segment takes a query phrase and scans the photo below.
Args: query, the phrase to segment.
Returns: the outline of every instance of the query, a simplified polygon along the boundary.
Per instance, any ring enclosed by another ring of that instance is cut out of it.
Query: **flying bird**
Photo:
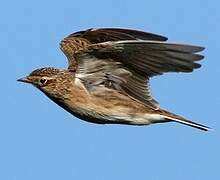
[[[83,120],[94,123],[103,124],[149,125],[149,124],[169,122],[176,122],[206,131],[209,130],[209,127],[186,119],[185,118],[160,108],[159,104],[151,95],[149,85],[149,79],[154,76],[169,72],[184,72],[188,73],[202,66],[197,62],[205,57],[199,54],[204,48],[199,46],[171,43],[166,42],[167,38],[163,36],[137,30],[116,28],[101,28],[97,29],[89,29],[71,34],[65,38],[60,43],[60,48],[66,56],[68,60],[68,69],[46,68],[42,68],[35,70],[25,77],[17,80],[19,81],[32,84],[45,94],[57,104],[75,116]]]

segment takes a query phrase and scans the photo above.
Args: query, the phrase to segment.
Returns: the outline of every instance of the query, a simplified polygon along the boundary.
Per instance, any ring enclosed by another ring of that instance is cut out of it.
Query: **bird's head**
[[[29,83],[33,85],[39,89],[43,92],[50,97],[55,98],[61,98],[69,91],[72,84],[74,78],[74,74],[70,72],[67,70],[63,70],[52,68],[41,68],[33,71],[27,76],[23,78],[18,79],[19,82]]]

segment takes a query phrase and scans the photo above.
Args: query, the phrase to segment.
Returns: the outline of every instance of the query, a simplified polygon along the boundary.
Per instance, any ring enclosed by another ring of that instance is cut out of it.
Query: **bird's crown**
[[[49,67],[45,67],[47,68],[41,68],[37,69],[30,73],[30,76],[46,76],[44,75],[49,76],[47,75],[51,76],[49,75],[55,75],[60,72],[60,70],[55,68]]]

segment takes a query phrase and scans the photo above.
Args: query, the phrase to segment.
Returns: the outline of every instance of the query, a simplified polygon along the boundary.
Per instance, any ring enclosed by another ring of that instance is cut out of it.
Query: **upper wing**
[[[127,67],[134,70],[140,74],[145,75],[150,77],[156,75],[160,75],[165,72],[191,72],[195,69],[202,66],[197,62],[205,57],[201,55],[196,53],[205,49],[202,47],[189,45],[168,43],[164,42],[136,40],[126,40],[128,41],[123,41],[107,42],[91,45],[87,48],[87,52],[99,58],[103,57],[110,58],[117,60],[123,63]]]
[[[93,28],[82,31],[81,31],[70,34],[67,38],[74,37],[78,37],[87,39],[89,42],[94,43],[98,43],[110,41],[129,40],[145,40],[162,41],[166,41],[167,39],[166,37],[159,35],[151,33],[141,31],[137,30],[126,29],[116,28],[107,28],[91,29]]]
[[[95,89],[100,88],[114,89],[131,97],[141,102],[154,108],[158,108],[157,102],[151,97],[149,89],[148,77],[161,74],[165,72],[190,72],[194,69],[200,67],[200,65],[194,61],[202,60],[203,56],[195,53],[203,50],[204,48],[196,46],[175,44],[160,42],[167,40],[167,38],[157,35],[134,30],[105,28],[106,29],[91,29],[71,34],[61,42],[61,49],[66,55],[69,61],[69,69],[75,71],[76,71],[76,76],[81,79],[87,90],[91,92]]]
[[[77,63],[75,57],[75,52],[88,46],[88,45],[105,42],[110,41],[131,40],[148,40],[161,41],[165,41],[168,39],[167,38],[163,36],[145,32],[140,31],[136,30],[127,29],[113,28],[102,28],[98,29],[89,29],[82,31],[76,32],[72,34],[71,34],[62,40],[60,44],[61,49],[67,57],[69,61],[69,65],[68,69],[74,71],[76,70]]]

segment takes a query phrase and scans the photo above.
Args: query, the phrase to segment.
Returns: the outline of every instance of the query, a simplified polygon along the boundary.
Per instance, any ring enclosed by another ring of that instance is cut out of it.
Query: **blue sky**
[[[61,1],[49,0],[30,1],[26,0],[14,1],[9,0],[1,2],[0,13],[1,41],[0,45],[1,57],[1,102],[0,139],[0,179],[9,180],[46,180],[51,179],[55,180],[66,179],[101,180],[124,179],[128,180],[137,179],[196,179],[200,180],[211,179],[220,179],[219,169],[220,165],[220,135],[219,131],[220,127],[219,113],[220,101],[219,69],[220,65],[219,54],[219,41],[220,23],[219,2],[215,0],[210,2],[195,0],[176,1],[172,0],[165,1],[161,0],[147,1],[142,0],[128,1],[117,0],[107,1],[96,0],[90,1],[77,1],[65,0]],[[207,57],[202,62],[202,68],[190,74],[167,74],[162,77],[156,77],[151,80],[153,94],[160,103],[162,107],[193,120],[203,123],[216,129],[207,133],[181,125],[173,123],[140,127],[116,125],[97,125],[84,122],[74,117],[56,105],[34,87],[16,82],[18,78],[27,74],[36,68],[50,66],[64,68],[67,64],[66,59],[58,47],[59,41],[69,33],[91,27],[127,27],[161,34],[169,37],[169,41],[201,45],[207,47],[203,54]]]

